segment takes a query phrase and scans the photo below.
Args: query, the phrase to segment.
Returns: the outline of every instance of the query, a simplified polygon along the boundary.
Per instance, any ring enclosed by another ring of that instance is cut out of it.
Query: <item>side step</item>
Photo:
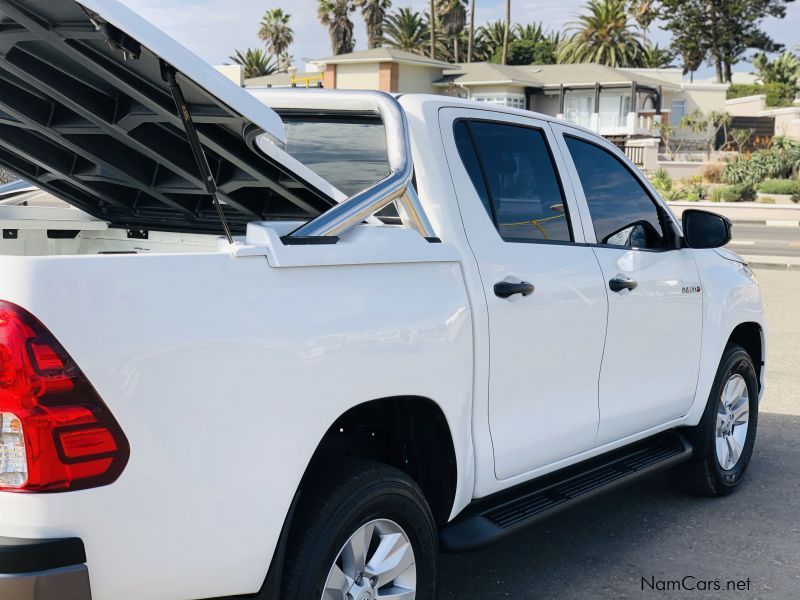
[[[657,471],[671,467],[689,459],[694,448],[681,434],[670,432],[568,468],[477,501],[465,509],[463,513],[440,532],[442,550],[454,552],[474,550],[499,540],[557,512],[606,491]]]

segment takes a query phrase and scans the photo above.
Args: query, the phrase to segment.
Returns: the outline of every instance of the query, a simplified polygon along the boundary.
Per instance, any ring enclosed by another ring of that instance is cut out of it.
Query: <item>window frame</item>
[[[480,117],[459,116],[452,121],[451,133],[455,141],[456,126],[462,122],[466,124],[467,130],[478,165],[490,208],[491,213],[487,215],[499,239],[504,243],[524,244],[581,245],[585,243],[576,241],[576,234],[565,182],[550,140],[544,127],[505,120]],[[494,125],[513,127],[535,131],[541,134],[544,142],[561,196],[570,240],[558,240],[519,238],[508,238],[503,236],[498,225],[496,207],[486,173],[486,168],[478,148],[470,123],[483,123]],[[472,185],[474,185],[456,144],[456,154]],[[476,193],[480,198],[480,191],[476,189]]]
[[[586,224],[583,229],[587,245],[598,248],[629,251],[652,252],[658,253],[680,249],[683,245],[681,241],[682,231],[680,225],[673,214],[660,198],[650,182],[640,173],[636,167],[624,153],[606,139],[563,123],[551,123],[559,145],[575,195],[582,222]],[[665,223],[659,218],[662,235],[666,238],[666,246],[659,248],[648,248],[613,245],[599,242],[596,237],[594,223],[583,186],[575,164],[566,142],[567,136],[594,146],[617,159],[639,185],[658,211],[660,209],[669,221]],[[666,224],[671,225],[672,232],[665,231]]]

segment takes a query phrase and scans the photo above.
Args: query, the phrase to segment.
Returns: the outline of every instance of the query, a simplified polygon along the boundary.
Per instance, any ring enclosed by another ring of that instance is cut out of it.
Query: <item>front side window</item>
[[[665,242],[658,212],[655,204],[641,184],[622,162],[608,151],[592,143],[570,136],[564,136],[577,171],[588,205],[598,243],[608,245],[635,248],[664,248]]]
[[[458,121],[455,126],[456,143],[462,160],[488,213],[502,238],[510,242],[553,241],[572,241],[568,214],[563,193],[544,134],[539,129],[484,121]]]

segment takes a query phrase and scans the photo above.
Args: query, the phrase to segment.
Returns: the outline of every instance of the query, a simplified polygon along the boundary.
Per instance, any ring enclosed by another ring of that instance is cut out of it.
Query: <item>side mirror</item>
[[[732,239],[732,223],[725,217],[711,212],[695,209],[688,209],[683,212],[682,219],[683,234],[688,246],[692,248],[701,249],[716,248],[724,246]]]

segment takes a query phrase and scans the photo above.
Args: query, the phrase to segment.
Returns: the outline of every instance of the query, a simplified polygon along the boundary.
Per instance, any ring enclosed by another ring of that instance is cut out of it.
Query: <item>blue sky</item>
[[[292,24],[295,34],[295,42],[290,51],[300,67],[304,58],[320,58],[331,54],[326,30],[316,19],[317,0],[121,0],[127,5],[161,28],[212,64],[229,62],[228,57],[237,48],[255,47],[261,45],[256,34],[260,18],[268,8],[281,7],[292,15]],[[542,21],[548,28],[561,30],[573,19],[584,0],[512,0],[512,21],[523,22]],[[790,47],[800,43],[800,2],[793,2],[790,6],[784,20],[771,19],[765,22],[765,28],[776,40]],[[503,18],[505,4],[504,0],[477,0],[476,23]],[[355,14],[357,50],[366,48],[366,36],[360,15]],[[417,10],[424,10],[427,5],[425,0],[394,0],[393,8],[410,6]],[[665,32],[654,30],[650,37],[663,45],[670,39]],[[734,70],[749,71],[749,65],[741,63]],[[705,68],[700,75],[710,75],[712,70]]]

